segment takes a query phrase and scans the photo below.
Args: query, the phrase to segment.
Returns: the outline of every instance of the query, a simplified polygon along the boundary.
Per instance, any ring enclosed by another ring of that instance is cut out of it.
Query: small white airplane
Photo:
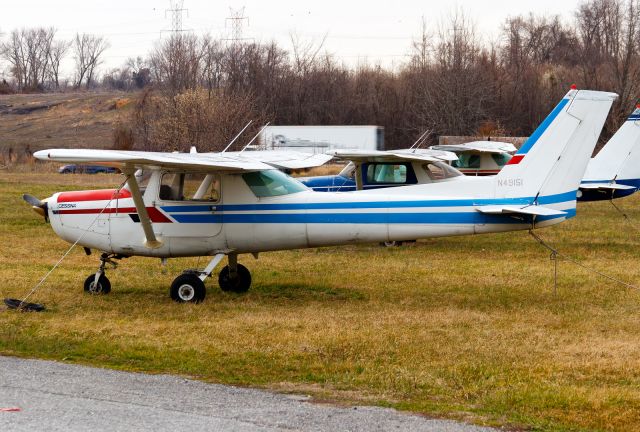
[[[599,152],[590,160],[578,193],[578,201],[608,200],[627,196],[637,191],[640,187],[640,105],[638,105],[624,123]]]
[[[60,192],[42,201],[30,196],[24,198],[48,218],[54,231],[66,241],[103,252],[99,269],[85,280],[84,290],[93,293],[108,293],[112,287],[105,274],[105,265],[117,259],[139,255],[162,258],[189,256],[213,256],[205,269],[187,271],[174,280],[170,289],[170,297],[177,302],[201,302],[206,296],[204,280],[226,256],[229,262],[219,273],[218,282],[223,290],[245,292],[251,285],[251,274],[238,261],[238,255],[278,250],[359,243],[523,230],[553,225],[575,216],[576,192],[609,110],[617,95],[598,91],[570,90],[522,148],[519,157],[494,177],[474,177],[388,189],[367,190],[345,193],[315,192],[263,162],[225,154],[180,154],[127,151],[54,149],[35,152],[37,159],[72,163],[76,162],[116,166],[125,175],[126,185],[120,189]]]
[[[336,150],[328,153],[331,157],[350,162],[336,175],[332,175],[308,177],[299,177],[298,180],[315,191],[322,192],[343,192],[429,183],[462,174],[447,164],[458,159],[454,152],[424,149],[403,149],[386,151],[370,150]]]
[[[464,174],[472,176],[494,175],[498,173],[508,162],[517,149],[513,144],[509,143],[493,141],[475,141],[462,144],[451,144],[431,146],[429,149],[453,152],[458,155],[458,160],[452,162],[452,165]]]

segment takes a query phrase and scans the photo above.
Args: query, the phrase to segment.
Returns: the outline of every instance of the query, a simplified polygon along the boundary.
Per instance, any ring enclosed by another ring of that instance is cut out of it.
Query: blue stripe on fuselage
[[[438,207],[471,207],[475,205],[521,205],[532,204],[536,197],[524,197],[520,198],[500,198],[478,199],[456,199],[450,200],[444,199],[428,200],[394,201],[347,202],[308,203],[276,204],[238,204],[216,205],[207,204],[203,205],[161,206],[162,211],[170,213],[183,213],[204,212],[211,211],[213,207],[216,212],[235,211],[306,210],[368,209],[395,208]],[[575,200],[577,191],[570,191],[564,193],[539,197],[537,201],[540,205],[551,204]]]
[[[184,223],[221,223],[258,224],[263,223],[278,224],[282,223],[299,224],[452,224],[456,225],[465,224],[494,224],[517,223],[531,223],[531,216],[513,214],[509,215],[488,215],[475,211],[470,212],[444,213],[309,213],[271,214],[260,213],[246,214],[198,214],[190,215],[184,214],[172,215],[177,222]],[[537,222],[561,218],[570,218],[575,216],[575,209],[567,209],[565,215],[541,216],[536,217]]]

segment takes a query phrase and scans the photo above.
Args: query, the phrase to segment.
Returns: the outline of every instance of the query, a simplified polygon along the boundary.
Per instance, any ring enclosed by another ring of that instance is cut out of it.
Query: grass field
[[[481,236],[435,239],[400,248],[382,248],[372,245],[265,253],[257,260],[243,256],[240,261],[252,270],[254,284],[247,295],[224,294],[210,278],[207,300],[201,305],[177,305],[168,298],[168,285],[185,268],[204,264],[204,259],[170,259],[167,274],[160,274],[159,260],[140,258],[125,259],[117,270],[108,273],[114,289],[109,296],[84,296],[81,282],[97,268],[97,255],[87,257],[81,249],[74,250],[32,298],[47,305],[46,313],[0,312],[0,353],[137,371],[180,374],[207,381],[305,393],[333,402],[375,404],[482,424],[505,426],[517,430],[640,430],[640,292],[605,280],[568,263],[560,262],[558,292],[553,294],[553,265],[547,252],[525,232]],[[26,191],[42,198],[55,191],[118,185],[120,176],[63,176],[55,174],[0,173],[0,278],[0,297],[21,297],[34,286],[68,248],[19,197]],[[640,286],[639,235],[608,202],[580,204],[575,220],[539,232],[551,243],[588,266]],[[619,201],[640,227],[640,196]]]

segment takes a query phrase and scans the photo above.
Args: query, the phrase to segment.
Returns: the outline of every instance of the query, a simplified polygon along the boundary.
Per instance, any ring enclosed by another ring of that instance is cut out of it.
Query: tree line
[[[369,63],[350,68],[324,51],[322,42],[306,43],[292,37],[292,49],[288,51],[273,43],[239,43],[230,45],[210,36],[181,33],[161,40],[147,56],[129,60],[125,66],[103,73],[100,85],[125,90],[144,88],[132,116],[120,128],[134,139],[136,148],[174,150],[187,150],[191,144],[202,150],[219,150],[251,119],[256,126],[247,136],[255,132],[259,123],[333,125],[377,124],[385,127],[387,147],[407,147],[425,130],[431,131],[431,140],[440,135],[529,135],[573,83],[582,88],[611,91],[620,95],[606,124],[604,140],[613,133],[632,109],[639,95],[640,77],[640,0],[589,0],[578,4],[572,22],[565,22],[558,17],[530,15],[508,18],[501,29],[499,41],[487,44],[482,42],[469,19],[460,11],[435,31],[429,31],[426,21],[412,44],[407,60],[394,70]],[[41,85],[46,89],[57,88],[59,59],[66,52],[55,39],[53,30],[15,30],[0,47],[2,58],[9,62],[13,85],[19,90]],[[76,67],[74,86],[97,84],[96,71],[107,42],[82,45],[78,37],[68,45],[73,48]],[[88,54],[81,57],[85,45]]]

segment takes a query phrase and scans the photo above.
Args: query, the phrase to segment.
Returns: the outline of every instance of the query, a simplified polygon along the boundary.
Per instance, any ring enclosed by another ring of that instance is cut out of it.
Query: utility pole
[[[231,22],[232,30],[232,36],[230,40],[233,45],[236,45],[250,38],[243,38],[243,27],[246,21],[247,26],[249,23],[249,18],[244,16],[244,12],[245,6],[239,9],[230,8],[230,15],[232,16],[226,18],[226,22]]]
[[[175,35],[183,31],[182,22],[182,15],[185,10],[188,14],[188,9],[183,8],[184,0],[170,0],[170,9],[165,10],[165,17],[167,12],[171,12],[172,16],[171,23],[172,21],[171,29],[170,31]]]

